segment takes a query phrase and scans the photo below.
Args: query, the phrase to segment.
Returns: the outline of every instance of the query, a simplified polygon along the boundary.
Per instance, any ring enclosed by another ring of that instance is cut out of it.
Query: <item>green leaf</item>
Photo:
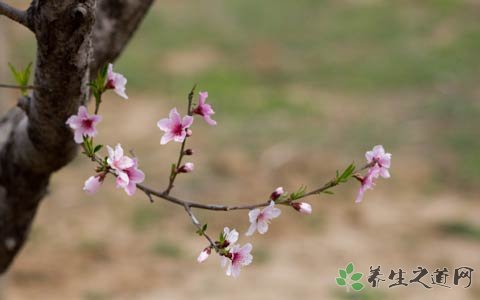
[[[356,291],[361,291],[364,287],[365,286],[361,283],[357,282],[357,283],[352,284],[352,288]]]
[[[14,66],[12,64],[8,63],[9,67],[14,78],[21,88],[22,94],[25,95],[27,94],[27,89],[26,87],[28,84],[31,72],[32,63],[29,63],[25,69],[23,70],[16,70]]]
[[[323,191],[324,194],[328,194],[333,195],[334,193],[335,192],[328,190]]]
[[[289,198],[293,201],[298,199],[304,196],[305,192],[307,188],[307,187],[303,185],[295,192],[293,192],[291,193]]]
[[[345,279],[347,278],[347,274],[345,270],[343,269],[339,269],[339,274],[341,278]]]
[[[347,274],[351,274],[353,272],[354,268],[354,267],[353,263],[351,263],[347,265],[346,270]]]
[[[219,241],[221,245],[225,240],[225,235],[223,231],[221,231],[219,235]]]
[[[337,182],[345,182],[351,177],[355,170],[355,166],[352,162],[342,173],[341,175],[338,175],[338,170],[337,172],[337,176],[336,178]]]
[[[341,286],[345,286],[346,284],[346,283],[345,279],[339,277],[335,279],[337,280],[336,281],[337,285]]]
[[[356,273],[351,276],[351,280],[356,281],[360,280],[362,278],[363,274],[361,273]]]
[[[23,85],[28,85],[29,77],[30,79],[31,71],[32,64],[31,61],[23,72]]]
[[[95,153],[99,151],[100,151],[103,146],[103,145],[100,144],[100,145],[95,146],[93,153],[94,152]]]
[[[21,77],[20,75],[15,68],[11,63],[8,63],[8,65],[13,76],[15,81],[19,84],[21,84]]]

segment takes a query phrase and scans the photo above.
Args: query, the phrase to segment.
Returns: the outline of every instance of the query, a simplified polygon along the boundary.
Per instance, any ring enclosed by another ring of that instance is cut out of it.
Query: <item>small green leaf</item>
[[[347,274],[345,270],[343,269],[339,269],[339,274],[341,278],[345,279],[347,278]]]
[[[346,285],[346,281],[342,278],[338,277],[337,279],[336,277],[336,281],[337,285],[341,286],[345,286]]]
[[[23,85],[27,85],[30,78],[31,72],[32,63],[30,62],[26,68],[23,72]]]
[[[361,273],[356,273],[351,276],[351,280],[356,281],[360,280],[362,278],[363,274]]]
[[[104,145],[99,145],[95,146],[93,153],[94,152],[95,153],[101,150],[103,146]]]
[[[351,263],[347,265],[346,270],[347,274],[351,274],[353,272],[354,268],[354,267],[353,263]]]
[[[13,76],[15,80],[18,84],[21,84],[21,77],[19,73],[11,63],[8,63],[8,65]]]
[[[352,284],[352,288],[356,291],[361,291],[364,287],[365,286],[361,283],[357,282],[357,283]]]
[[[16,70],[14,66],[12,64],[8,63],[9,67],[14,78],[21,88],[22,94],[25,95],[27,94],[27,90],[28,90],[26,87],[28,84],[31,72],[32,63],[29,63],[25,69],[23,70]]]
[[[289,198],[293,201],[298,199],[304,196],[305,192],[307,187],[303,185],[296,191],[291,193]]]
[[[334,193],[335,192],[328,190],[323,191],[324,195],[325,194],[333,195]]]

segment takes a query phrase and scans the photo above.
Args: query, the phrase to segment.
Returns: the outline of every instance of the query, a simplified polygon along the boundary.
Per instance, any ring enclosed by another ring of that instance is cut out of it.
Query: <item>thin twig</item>
[[[3,15],[12,20],[21,24],[30,29],[32,29],[30,25],[28,23],[27,16],[27,12],[25,11],[20,10],[0,1],[0,15]]]
[[[219,250],[217,246],[214,242],[210,237],[210,236],[206,234],[207,233],[203,231],[201,223],[198,220],[193,213],[189,205],[188,204],[184,204],[185,211],[186,211],[190,218],[191,218],[192,222],[199,232],[202,232],[202,236],[204,236],[208,241],[212,247],[213,248],[218,252]]]
[[[0,84],[0,88],[18,89],[39,89],[39,87],[31,85],[23,86],[14,85],[6,84]]]
[[[245,210],[251,210],[257,208],[268,206],[271,200],[269,200],[255,204],[243,205],[237,206],[233,206],[213,204],[204,204],[193,201],[179,199],[164,192],[160,192],[141,184],[137,184],[137,188],[142,191],[150,198],[153,196],[160,198],[172,203],[182,206],[187,206],[190,208],[195,208],[214,211],[222,211]],[[332,179],[325,184],[321,187],[313,190],[302,195],[295,199],[295,201],[304,198],[311,196],[320,194],[325,191],[342,183],[336,180],[337,179]],[[373,164],[368,164],[356,171],[358,172],[364,170],[370,167]],[[283,202],[278,204],[284,204]]]
[[[172,168],[171,173],[169,178],[169,182],[167,187],[163,193],[167,195],[169,194],[174,185],[175,180],[178,174],[178,171],[182,162],[182,160],[185,154],[185,147],[188,137],[186,135],[181,145],[177,162],[174,168]],[[196,84],[195,84],[188,95],[188,100],[187,115],[191,116],[192,114],[191,108],[194,94],[196,88]],[[188,128],[184,130],[188,131]]]

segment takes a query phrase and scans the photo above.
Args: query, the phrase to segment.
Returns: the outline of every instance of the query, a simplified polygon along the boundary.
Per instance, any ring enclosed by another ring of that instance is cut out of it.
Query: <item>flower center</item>
[[[378,166],[382,168],[383,167],[381,163],[380,162],[380,158],[376,157],[374,157],[373,160],[374,163],[378,164]]]
[[[111,79],[107,81],[105,88],[108,89],[115,89],[115,84],[113,80]]]
[[[93,121],[90,119],[83,119],[82,122],[82,127],[85,128],[92,128],[93,126]]]
[[[263,212],[259,214],[257,218],[257,222],[265,221],[267,219],[264,213]]]
[[[172,131],[175,135],[182,135],[183,129],[182,124],[178,123],[180,124],[175,124],[175,125]]]
[[[240,261],[242,256],[241,255],[240,253],[232,253],[232,264],[236,264]]]

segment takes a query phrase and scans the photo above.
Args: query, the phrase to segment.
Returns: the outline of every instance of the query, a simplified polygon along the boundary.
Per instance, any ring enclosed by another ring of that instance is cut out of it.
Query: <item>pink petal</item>
[[[109,154],[109,159],[108,163],[110,164],[114,162],[113,161],[115,156],[114,150],[109,146],[107,146],[108,156]]]
[[[260,221],[258,222],[257,223],[257,229],[260,234],[265,234],[268,230],[268,228],[269,226],[267,221]]]
[[[117,176],[116,181],[117,188],[124,188],[128,185],[130,180],[129,179],[128,175],[124,172],[119,172]]]
[[[172,122],[172,126],[176,124],[181,124],[181,119],[180,115],[177,110],[178,109],[174,108],[170,111],[169,116],[169,117]]]
[[[159,120],[157,123],[157,125],[161,130],[166,132],[171,130],[171,120],[167,118],[166,118]]]
[[[180,135],[173,135],[173,140],[177,142],[181,142],[179,143],[183,142],[186,136],[186,132],[184,131],[182,131]]]
[[[256,223],[251,223],[248,230],[247,229],[246,236],[250,236],[254,234],[257,228],[257,227]]]
[[[124,189],[127,194],[127,195],[131,196],[134,195],[134,194],[136,190],[136,184],[134,182],[130,181],[129,183]]]
[[[243,254],[244,255],[248,254],[252,251],[253,247],[250,243],[245,244],[242,248],[240,248],[239,252]]]
[[[249,216],[249,221],[252,223],[256,222],[256,221],[258,217],[261,212],[260,209],[257,208],[257,209],[250,210],[248,214]]]
[[[92,115],[90,118],[94,124],[96,124],[102,121],[103,117],[100,115]]]
[[[375,147],[374,145],[373,152],[375,157],[379,157],[383,155],[384,153],[385,155],[385,151],[382,145],[376,145]]]
[[[76,115],[72,115],[67,119],[66,124],[70,126],[70,128],[75,129],[79,128],[80,127],[82,123],[81,119],[77,116]]]
[[[217,122],[215,120],[211,119],[211,117],[207,115],[206,115],[203,117],[204,119],[207,123],[208,124],[212,126],[213,126],[217,125]]]
[[[365,190],[366,189],[362,186],[363,187],[360,187],[357,197],[355,201],[355,203],[360,203],[362,200],[364,196]]]
[[[113,80],[113,66],[110,62],[110,64],[108,64],[107,75],[107,79],[109,80]]]
[[[99,177],[97,176],[90,176],[85,182],[83,189],[88,195],[92,195],[96,193],[98,191],[102,184]]]
[[[78,144],[82,144],[83,142],[83,132],[80,130],[75,130],[74,135],[74,141]]]
[[[174,139],[175,135],[173,133],[169,132],[168,132],[164,134],[161,139],[160,144],[164,145],[165,144],[166,144],[172,140]]]
[[[184,117],[182,122],[182,126],[184,129],[188,128],[192,125],[193,121],[193,117],[188,115]]]
[[[390,174],[388,170],[389,169],[383,168],[380,171],[380,176],[384,178],[390,178]]]
[[[206,91],[202,92],[200,92],[199,95],[199,105],[203,105],[208,97],[208,92]]]
[[[131,167],[134,165],[134,161],[130,158],[126,156],[122,156],[116,163],[116,167],[117,167],[123,170]]]
[[[230,230],[228,227],[225,227],[224,230],[224,234],[225,240],[227,240],[231,245],[235,243],[238,240],[239,234],[235,229]]]
[[[79,118],[85,118],[85,119],[89,118],[88,112],[86,107],[84,106],[80,106],[78,110],[78,113],[77,114]]]
[[[374,152],[372,151],[367,151],[365,155],[365,157],[367,161],[367,162],[371,163],[373,160],[374,156]]]
[[[115,147],[115,151],[114,155],[117,160],[121,158],[122,156],[123,158],[124,153],[123,149],[120,144],[117,144]]]
[[[129,172],[129,176],[130,180],[136,183],[140,183],[144,181],[145,176],[144,172],[138,169],[134,169]]]

